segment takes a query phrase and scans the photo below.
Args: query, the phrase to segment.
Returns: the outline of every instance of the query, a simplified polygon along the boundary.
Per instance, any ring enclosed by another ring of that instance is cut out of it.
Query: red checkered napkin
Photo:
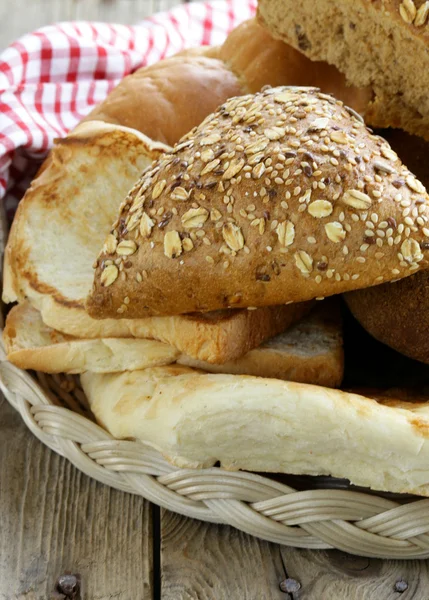
[[[8,215],[12,216],[18,202],[55,139],[64,135],[89,113],[93,106],[103,100],[114,86],[124,77],[140,67],[154,63],[185,48],[202,45],[217,45],[222,43],[228,33],[242,21],[254,15],[256,8],[256,0],[216,0],[211,2],[183,4],[172,11],[158,14],[134,26],[84,22],[67,22],[45,27],[22,37],[7,48],[0,56],[0,199],[4,198]]]

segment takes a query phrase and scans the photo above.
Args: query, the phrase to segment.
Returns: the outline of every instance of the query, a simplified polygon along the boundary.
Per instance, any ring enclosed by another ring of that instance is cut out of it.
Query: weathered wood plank
[[[4,0],[0,0],[0,50],[22,35],[39,27],[60,21],[77,20],[89,20],[133,24],[149,16],[155,12],[167,10],[181,3],[180,0],[30,0],[15,0],[11,3]]]
[[[311,551],[281,547],[258,540],[227,527],[212,525],[184,518],[164,510],[161,514],[161,596],[163,600],[216,600],[222,598],[233,600],[251,599],[316,600],[399,600],[428,600],[429,578],[429,561],[387,561],[351,556],[338,551]],[[291,579],[289,593],[280,591],[279,584],[287,578]]]
[[[281,548],[280,550],[287,574],[301,584],[301,589],[292,595],[293,600],[364,600],[427,600],[429,596],[429,561],[403,561],[371,559],[360,557],[356,557],[337,551],[315,551]]]
[[[50,600],[57,577],[65,572],[80,573],[82,580],[82,597],[86,600],[149,600],[153,599],[152,514],[150,504],[139,497],[117,491],[98,483],[79,472],[70,463],[47,448],[30,433],[17,413],[1,397],[0,402],[0,600]]]
[[[273,544],[259,540],[229,527],[210,524],[186,518],[161,509],[160,529],[161,537],[161,600],[244,600],[286,600],[288,596],[280,591],[279,584],[285,577],[279,549]]]
[[[30,2],[27,0],[16,0],[9,2],[5,0],[0,0],[0,51],[17,38],[42,26],[51,24],[60,21],[72,20],[74,18],[75,6],[74,0],[33,0]]]
[[[75,4],[75,18],[79,20],[86,20],[134,24],[155,13],[160,11],[167,10],[181,3],[179,0],[74,0]]]

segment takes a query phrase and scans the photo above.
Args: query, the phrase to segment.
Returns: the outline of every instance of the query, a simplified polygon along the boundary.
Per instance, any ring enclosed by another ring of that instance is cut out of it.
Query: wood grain
[[[18,414],[2,397],[0,403],[0,506],[1,524],[0,547],[0,600],[50,600],[57,577],[67,571],[80,573],[82,580],[82,600],[151,600],[153,596],[152,575],[152,517],[150,504],[139,497],[117,491],[92,480],[73,467],[68,461],[54,453],[37,440],[28,430]]]
[[[186,518],[165,510],[161,510],[160,528],[161,542],[161,600],[266,600],[287,600],[287,595],[281,592],[279,586],[285,575],[279,550],[277,546],[252,537],[227,526],[214,525]]]
[[[30,0],[15,0],[11,3],[7,0],[0,0],[0,50],[19,37],[42,26],[60,21],[79,20],[90,20],[121,23],[126,24],[134,24],[155,12],[167,10],[181,3],[180,0]]]
[[[281,548],[280,551],[288,576],[300,582],[301,588],[292,598],[296,600],[427,600],[429,596],[429,561],[403,561],[371,559],[352,556],[336,550],[328,551],[313,551],[285,548]],[[403,594],[395,590],[406,588]]]

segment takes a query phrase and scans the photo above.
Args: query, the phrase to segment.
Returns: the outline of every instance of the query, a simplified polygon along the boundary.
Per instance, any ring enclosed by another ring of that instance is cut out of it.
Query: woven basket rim
[[[51,449],[65,457],[88,476],[122,491],[139,495],[160,506],[186,516],[210,522],[227,524],[267,541],[293,547],[319,549],[335,548],[352,554],[377,558],[412,559],[429,557],[429,499],[416,499],[404,503],[370,492],[328,487],[298,491],[290,486],[260,474],[225,471],[217,467],[205,469],[180,469],[168,463],[158,451],[141,441],[117,440],[88,417],[82,404],[82,391],[74,384],[71,376],[38,374],[32,375],[8,362],[2,341],[0,347],[0,388],[8,401],[17,410],[32,433]],[[65,404],[76,409],[66,408]]]

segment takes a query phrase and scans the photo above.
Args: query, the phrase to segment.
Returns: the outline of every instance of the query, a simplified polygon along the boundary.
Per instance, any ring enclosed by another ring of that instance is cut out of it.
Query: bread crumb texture
[[[365,119],[372,127],[398,127],[429,140],[429,98],[427,92],[429,81],[429,2],[423,0],[319,0],[315,4],[313,0],[259,0],[258,5],[258,18],[274,38],[280,39],[315,61],[324,61],[337,67],[352,85],[372,88],[374,98],[365,111]]]

